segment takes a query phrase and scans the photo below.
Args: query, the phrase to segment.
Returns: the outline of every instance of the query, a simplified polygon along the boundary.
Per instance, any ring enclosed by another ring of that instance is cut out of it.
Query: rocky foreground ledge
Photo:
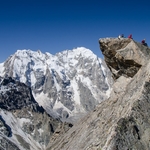
[[[52,145],[48,145],[47,150],[149,150],[150,148],[150,83],[150,49],[133,40],[125,38],[120,39],[116,38],[104,38],[99,41],[101,50],[104,55],[105,60],[113,75],[115,81],[113,87],[113,89],[111,93],[111,97],[107,100],[100,103],[98,107],[91,113],[71,128],[65,135],[61,136],[54,141]]]
[[[131,39],[125,38],[120,38],[122,39],[116,38],[103,38],[99,40],[100,46],[100,48],[105,58],[105,61],[113,74],[114,79],[116,79],[123,75],[124,76],[129,77],[133,77],[138,71],[141,67],[143,65],[149,60],[150,50],[149,48]]]

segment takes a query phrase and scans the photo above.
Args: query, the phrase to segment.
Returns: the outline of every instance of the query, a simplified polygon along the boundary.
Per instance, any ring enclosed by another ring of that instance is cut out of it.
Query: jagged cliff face
[[[0,149],[17,150],[40,150],[45,148],[52,140],[49,139],[52,137],[56,137],[66,132],[72,126],[71,124],[63,123],[59,120],[58,119],[54,119],[46,113],[44,109],[38,105],[38,104],[33,97],[31,90],[31,89],[24,84],[14,80],[11,78],[4,78],[0,77]]]
[[[138,71],[141,67],[145,63],[146,55],[149,55],[149,49],[139,43],[135,43],[129,39],[111,39],[111,41],[108,37],[108,39],[101,39],[100,42],[100,47],[104,56],[105,56],[105,61],[113,74],[114,79],[116,79],[120,77],[121,76],[129,77],[133,77]]]
[[[30,50],[19,50],[13,55],[8,58],[4,63],[0,64],[0,75],[3,76],[7,75],[12,77],[22,82],[31,87],[33,95],[38,104],[44,108],[49,114],[56,118],[60,118],[64,121],[73,121],[81,117],[81,116],[94,109],[97,104],[109,97],[112,82],[111,75],[107,68],[105,63],[99,58],[95,55],[90,50],[82,47],[75,49],[71,50],[67,50],[56,54],[57,55],[52,55],[49,53],[44,54],[40,51],[35,52]]]
[[[100,40],[100,46],[105,58],[107,64],[113,74],[115,81],[113,85],[113,89],[111,95],[109,99],[100,103],[96,109],[79,122],[72,127],[64,136],[54,141],[52,145],[48,145],[47,150],[132,150],[146,150],[150,149],[150,143],[149,145],[150,137],[150,84],[150,49],[130,39],[122,38],[123,39],[113,38],[105,38]]]

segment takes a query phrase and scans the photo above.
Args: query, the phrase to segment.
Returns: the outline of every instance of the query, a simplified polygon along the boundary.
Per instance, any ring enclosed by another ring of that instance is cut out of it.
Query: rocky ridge
[[[33,97],[31,90],[31,88],[27,87],[25,84],[15,80],[10,77],[8,77],[4,78],[0,77],[0,149],[2,150],[6,149],[21,150],[40,150],[45,149],[46,146],[51,142],[53,141],[49,139],[55,134],[55,137],[59,136],[60,134],[64,134],[68,129],[72,127],[72,124],[66,123],[62,123],[59,119],[55,119],[48,115],[44,109],[40,106],[38,104]]]
[[[48,145],[46,150],[134,150],[146,150],[150,149],[149,141],[150,141],[150,88],[150,60],[150,49],[147,47],[131,39],[123,38],[120,39],[116,38],[104,38],[99,40],[101,50],[104,55],[105,60],[107,65],[110,69],[113,75],[114,81],[113,87],[110,98],[107,100],[103,101],[97,106],[95,110],[85,117],[71,128],[66,134],[59,138],[54,141],[54,143]]]

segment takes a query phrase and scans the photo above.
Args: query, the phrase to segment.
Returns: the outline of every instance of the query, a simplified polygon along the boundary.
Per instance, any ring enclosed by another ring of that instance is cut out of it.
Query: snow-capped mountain
[[[5,62],[0,64],[1,69],[0,74],[2,76],[10,76],[30,86],[35,99],[38,103],[41,106],[51,115],[54,117],[58,117],[63,120],[68,118],[71,120],[72,117],[73,119],[81,117],[83,113],[84,114],[94,109],[97,104],[109,97],[112,82],[110,73],[102,59],[98,58],[92,51],[83,47],[81,47],[71,50],[66,50],[61,52],[54,55],[47,53],[44,54],[40,51],[24,50],[19,50],[14,54],[8,58]]]

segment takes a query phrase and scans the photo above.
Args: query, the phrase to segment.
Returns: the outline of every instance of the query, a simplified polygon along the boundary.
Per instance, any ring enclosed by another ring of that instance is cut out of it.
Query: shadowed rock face
[[[119,40],[120,39],[114,38],[107,38],[103,39],[100,39],[100,46],[105,58],[106,62],[113,74],[115,81],[113,85],[113,89],[111,95],[109,99],[100,103],[93,112],[92,112],[83,119],[76,124],[64,135],[56,140],[52,145],[48,145],[47,150],[100,150],[146,150],[150,149],[150,143],[149,145],[150,137],[150,84],[150,49],[132,40],[123,38]],[[132,73],[130,68],[136,68]],[[117,73],[122,69],[123,70],[121,73]]]
[[[6,77],[8,78],[0,79],[1,84],[0,85],[0,108],[7,110],[11,110],[22,109],[24,107],[35,104],[35,105],[39,105],[38,104],[33,97],[32,93],[30,88],[25,85],[25,84],[18,81],[13,80],[11,77]],[[43,110],[41,106],[41,111],[43,114],[44,110],[44,108]],[[36,106],[38,107],[36,108],[40,110],[40,107]]]
[[[51,142],[50,138],[52,137],[56,137],[65,132],[70,128],[72,127],[72,124],[64,123],[62,123],[59,119],[55,119],[48,115],[41,105],[40,107],[33,97],[32,93],[30,88],[23,83],[16,81],[10,77],[4,78],[0,77],[0,149],[19,150],[19,149],[24,150],[37,150],[44,149],[45,145],[46,147],[50,141]],[[57,130],[57,136],[55,133]],[[55,136],[52,135],[55,134]]]
[[[105,61],[113,74],[113,78],[116,79],[123,75],[123,76],[128,77],[133,77],[138,71],[144,63],[145,59],[145,54],[149,54],[149,52],[148,48],[143,46],[142,49],[143,49],[141,52],[140,47],[143,45],[140,45],[134,41],[130,39],[122,38],[121,39],[115,38],[107,38],[103,39],[100,39],[99,44],[100,42],[100,47],[104,56],[105,60]]]

